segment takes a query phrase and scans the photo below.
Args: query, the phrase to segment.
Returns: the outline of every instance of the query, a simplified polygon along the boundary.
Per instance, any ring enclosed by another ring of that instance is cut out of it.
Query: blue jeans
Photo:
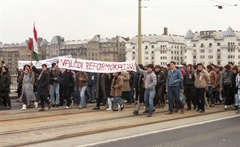
[[[173,97],[174,97],[176,101],[179,105],[182,110],[184,107],[182,101],[179,99],[180,95],[180,90],[179,86],[170,87],[172,86],[168,87],[168,93],[169,107],[169,111],[172,112],[173,112]]]
[[[80,105],[84,106],[87,105],[86,101],[86,97],[85,92],[87,88],[87,86],[82,86],[84,87],[79,87],[78,91],[79,89],[80,101]]]
[[[131,85],[130,88],[130,101],[133,102],[134,102],[134,85]]]
[[[93,85],[88,85],[87,88],[88,96],[90,96],[89,99],[89,101],[94,101],[95,99],[95,93],[94,89],[95,91],[95,86]]]
[[[123,101],[121,97],[114,96],[113,100],[114,106],[113,104],[113,108],[117,110],[118,109],[118,105],[122,106],[123,105]]]
[[[148,109],[148,113],[152,114],[153,110],[153,106],[155,94],[156,94],[155,89],[150,89],[152,90],[145,90],[144,97],[145,104],[147,105]]]
[[[53,105],[57,104],[55,105],[59,105],[59,102],[60,98],[59,100],[60,95],[59,94],[59,90],[60,86],[59,83],[53,83],[55,84],[50,84],[50,92],[51,102]],[[56,101],[55,98],[55,93],[56,95]]]
[[[215,104],[215,99],[213,93],[213,86],[208,86],[208,92],[211,103],[211,105]]]

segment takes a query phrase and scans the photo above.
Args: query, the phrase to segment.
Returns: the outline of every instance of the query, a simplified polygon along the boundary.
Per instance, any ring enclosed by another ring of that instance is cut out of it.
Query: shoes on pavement
[[[140,113],[137,111],[133,111],[134,116],[135,115],[138,115]]]
[[[112,108],[107,108],[109,109],[105,109],[108,111],[112,110]]]
[[[41,112],[39,111],[46,111],[44,110],[46,109],[42,108],[37,111]]]
[[[199,108],[195,111],[199,112],[200,110],[200,108]]]
[[[142,113],[148,113],[148,110],[146,110]]]
[[[169,115],[174,113],[169,111],[165,113],[165,115]]]
[[[121,112],[124,108],[124,105],[122,105],[120,109],[121,109]]]
[[[228,107],[226,104],[224,107],[225,111]]]
[[[113,111],[118,111],[118,109],[113,109]]]
[[[153,115],[150,113],[145,117],[151,117]]]
[[[199,113],[204,113],[205,111],[204,110],[200,110]]]
[[[210,107],[215,107],[215,104],[211,104]]]
[[[48,105],[48,109],[51,109],[51,106],[52,108],[51,101]]]
[[[64,108],[68,109],[71,107],[67,106]]]
[[[34,102],[35,109],[39,108],[38,107],[38,103],[36,102]]]
[[[99,110],[101,108],[97,107],[94,107],[93,110]]]
[[[184,114],[185,110],[184,112],[184,108],[182,108],[180,114]]]
[[[80,105],[79,108],[80,109],[87,108],[87,106],[85,104],[84,106]]]

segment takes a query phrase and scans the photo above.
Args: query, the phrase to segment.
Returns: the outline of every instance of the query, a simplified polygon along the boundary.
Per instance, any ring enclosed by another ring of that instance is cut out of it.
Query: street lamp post
[[[138,0],[138,63],[141,64],[142,64],[142,44],[141,46],[142,40],[141,25],[141,0]]]

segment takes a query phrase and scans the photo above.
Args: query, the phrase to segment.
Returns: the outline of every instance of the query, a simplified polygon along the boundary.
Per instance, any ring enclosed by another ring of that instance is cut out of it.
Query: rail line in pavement
[[[217,111],[210,112],[199,114],[200,113],[194,114],[196,113],[189,115],[181,115],[181,117],[172,118],[163,120],[159,119],[160,120],[156,120],[145,122],[143,122],[135,124],[124,124],[117,126],[113,126],[105,128],[100,128],[102,127],[92,130],[91,130],[75,133],[68,134],[55,137],[47,139],[44,139],[36,141],[28,141],[30,142],[16,144],[10,146],[22,146],[38,144],[38,143],[54,141],[72,138],[77,137],[85,136],[87,135],[91,135],[99,133],[106,132],[123,129],[131,128],[135,127],[142,126],[159,123],[164,122],[181,119],[187,118],[200,116],[202,115],[206,115],[224,112],[226,110],[219,110]],[[0,135],[6,135],[20,133],[28,133],[32,131],[44,130],[56,128],[66,127],[78,125],[87,124],[97,122],[101,122],[113,120],[120,120],[126,118],[128,118],[137,117],[133,115],[127,115],[129,116],[124,116],[111,118],[107,118],[101,119],[91,120],[79,122],[65,124],[52,126],[48,127],[44,127],[36,129],[30,129],[19,131],[6,132],[0,133]],[[157,113],[163,113],[167,111],[162,111],[160,112],[154,112]],[[139,114],[140,116],[145,114]]]

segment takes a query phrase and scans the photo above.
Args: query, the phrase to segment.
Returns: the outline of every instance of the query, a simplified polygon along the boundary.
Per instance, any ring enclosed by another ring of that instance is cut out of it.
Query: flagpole
[[[29,51],[31,52],[30,59],[31,62],[30,62],[32,66],[32,51],[34,50]]]

